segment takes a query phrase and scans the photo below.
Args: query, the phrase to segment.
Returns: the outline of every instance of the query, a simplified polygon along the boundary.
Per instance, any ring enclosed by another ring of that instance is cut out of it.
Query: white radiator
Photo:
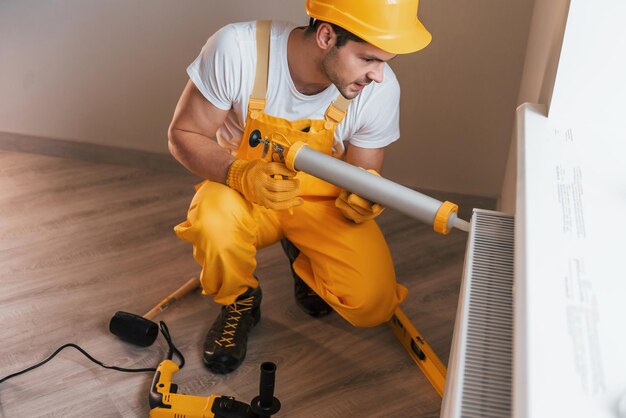
[[[586,418],[626,418],[626,338],[622,332],[626,315],[624,268],[626,224],[622,219],[626,209],[626,166],[623,161],[626,150],[626,127],[571,124],[550,120],[545,114],[545,107],[526,104],[518,109],[517,119],[518,163],[515,219],[503,213],[475,210],[472,219],[441,412],[441,417]]]
[[[491,418],[510,417],[512,413],[513,311],[514,243],[514,218],[510,215],[492,211],[475,209],[472,218],[466,253],[464,273],[459,301],[442,407],[441,416],[446,418],[467,417],[487,417]]]

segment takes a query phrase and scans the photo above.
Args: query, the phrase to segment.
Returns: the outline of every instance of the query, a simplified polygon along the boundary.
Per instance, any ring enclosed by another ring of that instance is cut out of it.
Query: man
[[[389,250],[374,219],[384,208],[304,173],[292,173],[282,162],[262,160],[262,145],[253,149],[248,138],[257,130],[263,139],[278,136],[290,144],[302,140],[312,148],[373,172],[381,172],[385,146],[399,138],[399,85],[387,62],[399,54],[414,52],[425,47],[432,38],[417,18],[418,0],[307,0],[306,9],[312,20],[308,28],[277,22],[252,22],[228,25],[210,37],[197,59],[188,67],[189,80],[179,101],[169,131],[169,148],[174,157],[186,168],[206,180],[198,186],[185,222],[175,227],[176,235],[193,244],[193,255],[202,267],[201,280],[204,294],[211,295],[224,306],[206,336],[203,356],[206,366],[215,373],[227,373],[237,368],[245,358],[248,333],[260,318],[261,289],[254,274],[257,250],[280,240],[292,264],[297,304],[312,316],[323,316],[334,310],[354,326],[374,326],[387,321],[406,296],[407,289],[397,284]]]

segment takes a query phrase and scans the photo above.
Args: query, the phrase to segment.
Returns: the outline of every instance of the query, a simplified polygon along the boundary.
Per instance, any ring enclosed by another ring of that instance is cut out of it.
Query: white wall
[[[247,20],[274,15],[280,18],[307,20],[296,1],[203,0],[199,1],[150,0],[109,0],[105,1],[83,0],[3,0],[0,4],[0,130],[63,139],[167,153],[166,133],[175,105],[187,79],[185,68],[195,57],[210,34],[229,21]]]
[[[569,4],[569,0],[535,0],[535,2],[529,34],[523,73],[519,92],[518,105],[526,102],[549,105],[552,95],[563,37]],[[517,144],[514,136],[510,143],[505,173],[505,177],[500,196],[499,209],[509,213],[515,213]]]
[[[195,57],[209,35],[227,22],[269,18],[287,20],[300,24],[308,22],[302,0],[185,0],[118,0],[98,1],[76,0],[2,0],[0,4],[0,131],[19,133],[166,153],[166,131],[175,105],[186,80],[185,68]],[[497,197],[500,192],[525,50],[532,0],[476,0],[468,3],[451,0],[421,0],[420,17],[435,36],[432,44],[421,53],[398,57],[392,64],[403,86],[401,126],[402,140],[390,147],[385,168],[385,175],[408,186]]]
[[[394,164],[386,164],[387,174],[404,184],[431,189],[496,197],[500,194],[524,57],[532,6],[532,0],[477,0],[471,1],[431,0],[420,2],[420,15],[425,24],[433,32],[433,41],[423,52],[398,58],[392,64],[402,84],[401,140],[389,153]]]

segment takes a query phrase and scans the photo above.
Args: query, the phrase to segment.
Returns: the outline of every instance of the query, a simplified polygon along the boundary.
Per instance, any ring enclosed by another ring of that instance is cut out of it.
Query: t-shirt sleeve
[[[236,100],[240,87],[242,62],[236,30],[231,24],[219,30],[211,36],[203,47],[199,55],[186,70],[192,81],[205,98],[218,108],[224,110],[229,110]]]
[[[384,86],[378,85],[364,102],[357,121],[358,129],[351,137],[349,142],[354,145],[363,148],[381,148],[390,144],[399,138],[399,115],[400,87],[398,82],[392,72],[385,73],[385,77],[388,77],[388,81]]]

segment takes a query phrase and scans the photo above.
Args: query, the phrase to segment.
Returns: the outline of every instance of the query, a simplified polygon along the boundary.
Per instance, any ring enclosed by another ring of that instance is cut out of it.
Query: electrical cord
[[[161,333],[166,340],[168,344],[169,350],[167,355],[167,359],[171,360],[174,353],[180,360],[179,369],[182,369],[184,367],[185,361],[184,357],[180,351],[176,347],[174,344],[166,324],[162,320],[159,323]]]
[[[0,379],[0,384],[12,378],[23,374],[39,367],[50,361],[64,349],[68,347],[74,348],[80,352],[93,362],[104,368],[124,372],[134,373],[135,372],[155,372],[157,368],[140,368],[134,369],[115,366],[109,366],[96,359],[78,345],[73,343],[68,343],[60,347],[52,354],[49,357],[34,365],[22,370],[4,377]],[[180,363],[179,368],[182,369],[185,363],[185,360],[181,352],[175,347],[168,329],[166,325],[163,321],[159,322],[161,332],[167,343],[169,348],[168,350],[167,359],[172,359],[174,354],[180,359]]]

